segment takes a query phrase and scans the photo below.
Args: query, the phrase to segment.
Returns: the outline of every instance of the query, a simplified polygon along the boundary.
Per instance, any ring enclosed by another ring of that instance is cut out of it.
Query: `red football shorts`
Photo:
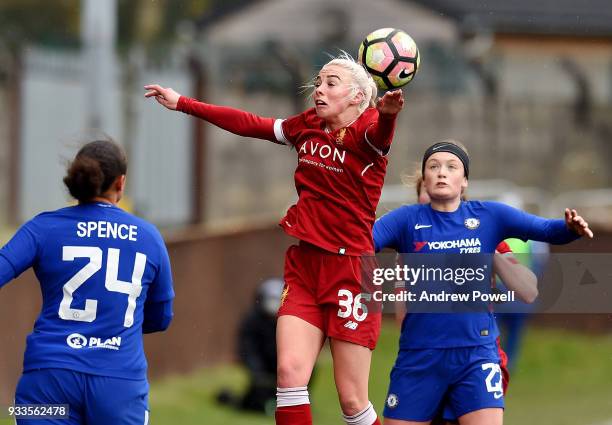
[[[354,343],[374,350],[379,336],[381,323],[381,305],[372,301],[367,289],[368,285],[361,282],[371,282],[371,271],[376,265],[373,257],[346,256],[329,252],[302,241],[298,245],[291,246],[286,253],[284,280],[285,284],[278,316],[289,315],[298,317],[321,329],[327,337]]]

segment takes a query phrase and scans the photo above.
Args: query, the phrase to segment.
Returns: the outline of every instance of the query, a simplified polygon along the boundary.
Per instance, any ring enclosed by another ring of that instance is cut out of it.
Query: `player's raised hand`
[[[393,115],[398,113],[402,109],[404,104],[404,99],[402,89],[398,89],[393,91],[387,92],[380,98],[378,98],[377,102],[376,107],[380,114],[387,115]]]
[[[155,97],[158,103],[171,110],[176,110],[178,101],[181,95],[171,88],[164,88],[159,85],[153,84],[144,86],[145,90],[147,90],[144,97]]]
[[[576,233],[581,236],[586,236],[593,239],[593,233],[589,227],[588,223],[579,215],[575,209],[571,210],[567,208],[565,210],[565,221],[568,228]]]

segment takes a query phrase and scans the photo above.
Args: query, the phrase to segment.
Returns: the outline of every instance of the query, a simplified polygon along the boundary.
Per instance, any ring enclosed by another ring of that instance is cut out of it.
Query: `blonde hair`
[[[377,91],[377,87],[375,82],[372,77],[361,64],[360,64],[346,52],[343,50],[339,56],[333,58],[321,68],[333,65],[337,66],[349,71],[352,81],[350,84],[351,90],[351,96],[355,96],[360,91],[363,95],[363,99],[358,106],[359,113],[362,113],[367,107],[376,107]],[[314,85],[312,82],[304,86],[305,89],[314,89]]]
[[[420,164],[415,163],[413,167],[412,173],[406,170],[401,173],[400,178],[403,185],[409,188],[414,188],[416,193],[417,198],[420,194],[421,190],[421,185],[423,181],[423,177],[421,171]]]

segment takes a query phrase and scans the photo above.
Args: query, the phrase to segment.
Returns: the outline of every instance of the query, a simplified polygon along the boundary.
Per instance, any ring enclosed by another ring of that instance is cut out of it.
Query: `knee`
[[[368,402],[367,398],[363,399],[363,400],[355,394],[339,394],[339,401],[341,408],[342,412],[347,416],[352,416],[357,414],[361,412],[368,406]]]
[[[277,366],[277,385],[281,388],[286,388],[307,386],[310,378],[311,370],[307,367],[299,359],[292,357],[287,357],[283,358],[279,358]]]

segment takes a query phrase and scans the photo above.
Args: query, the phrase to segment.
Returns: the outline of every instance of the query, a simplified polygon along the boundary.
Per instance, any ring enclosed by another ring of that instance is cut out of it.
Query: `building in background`
[[[141,86],[155,80],[189,95],[271,116],[285,117],[305,107],[309,102],[301,88],[328,57],[342,49],[354,54],[363,36],[377,27],[398,26],[410,33],[419,45],[423,60],[420,73],[405,90],[408,102],[399,122],[386,182],[394,185],[431,142],[450,137],[465,141],[478,168],[472,170],[475,179],[504,179],[520,186],[539,187],[550,201],[568,190],[579,194],[588,189],[604,190],[611,186],[612,126],[612,6],[603,0],[540,2],[390,0],[312,0],[212,1],[213,8],[182,7],[141,2],[119,2],[117,68],[113,76],[115,89],[106,97],[112,119],[103,131],[126,145],[132,161],[129,177],[129,193],[135,211],[162,226],[173,227],[202,222],[211,227],[235,227],[250,223],[275,221],[295,198],[292,177],[296,157],[290,150],[259,141],[247,141],[180,114],[166,114],[143,100]],[[84,53],[77,45],[27,42],[19,43],[19,78],[0,78],[1,105],[0,152],[3,176],[0,182],[0,221],[17,223],[39,211],[60,207],[66,202],[63,189],[54,183],[63,172],[63,161],[80,141],[90,138],[87,110],[88,87]],[[591,202],[608,211],[603,199],[607,192],[590,192]],[[0,54],[0,69],[9,69],[5,55]],[[176,19],[178,11],[189,10],[191,15]],[[170,14],[162,7],[177,7]]]

